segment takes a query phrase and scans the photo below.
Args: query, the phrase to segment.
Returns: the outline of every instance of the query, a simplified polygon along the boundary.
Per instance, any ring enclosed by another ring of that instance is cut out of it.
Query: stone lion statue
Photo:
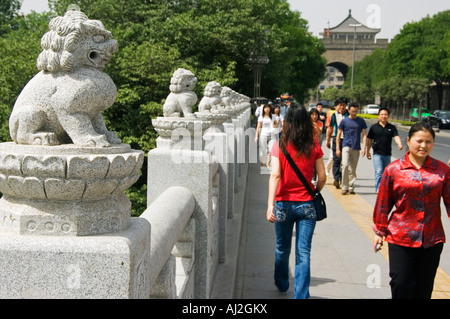
[[[111,39],[111,33],[107,31],[101,22],[96,20],[91,20],[83,13],[79,11],[69,11],[62,17],[55,17],[49,24],[49,31],[41,38],[41,45],[43,49],[37,60],[37,66],[40,72],[28,82],[17,99],[9,120],[10,134],[14,142],[21,144],[56,145],[70,143],[81,146],[100,147],[107,147],[121,142],[115,133],[107,130],[101,112],[110,107],[114,103],[117,93],[116,87],[112,80],[103,70],[113,54],[118,48],[117,40]]]
[[[192,108],[197,102],[197,96],[194,91],[193,91],[197,82],[197,79],[191,71],[181,68],[179,68],[173,73],[170,84],[170,90],[171,92],[167,97],[163,107],[163,113],[165,117],[180,117],[181,113],[186,117],[196,117],[192,112]]]
[[[233,103],[232,105],[233,99],[233,92],[234,92],[231,88],[227,87],[222,87],[221,94],[222,101],[224,106],[225,106],[225,109],[229,110],[233,109]]]
[[[205,87],[204,92],[204,96],[199,104],[199,112],[212,112],[217,111],[223,107],[222,99],[220,94],[222,89],[221,85],[215,81],[210,81]]]

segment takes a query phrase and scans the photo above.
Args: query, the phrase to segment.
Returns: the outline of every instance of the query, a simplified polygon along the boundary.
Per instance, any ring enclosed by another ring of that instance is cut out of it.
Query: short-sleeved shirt
[[[264,117],[260,116],[258,118],[258,122],[262,123],[261,132],[260,131],[261,136],[271,136],[272,132],[272,119],[268,117]]]
[[[379,122],[372,125],[369,130],[367,138],[373,140],[372,145],[373,150],[375,154],[386,156],[388,155],[392,155],[392,148],[391,146],[393,137],[397,136],[399,135],[396,126],[388,123],[383,127]]]
[[[338,128],[343,130],[344,136],[342,143],[342,147],[349,147],[355,150],[361,150],[361,134],[362,130],[367,128],[365,120],[359,117],[352,119],[349,117],[343,118]]]
[[[272,148],[271,155],[279,159],[281,176],[275,198],[276,201],[310,201],[313,199],[298,177],[281,150],[280,150],[278,142],[275,142]],[[311,181],[313,176],[313,170],[315,165],[315,161],[323,156],[324,154],[319,144],[316,142],[312,148],[310,157],[308,157],[301,155],[297,157],[297,152],[291,144],[288,143],[287,150],[302,173],[307,181]],[[314,189],[313,183],[309,182],[312,189]]]
[[[337,136],[337,132],[340,124],[343,119],[348,117],[350,113],[346,112],[345,114],[341,114],[340,112],[334,112],[331,116],[329,124],[329,126],[333,128],[332,137],[336,137]],[[342,139],[342,136],[341,137]]]

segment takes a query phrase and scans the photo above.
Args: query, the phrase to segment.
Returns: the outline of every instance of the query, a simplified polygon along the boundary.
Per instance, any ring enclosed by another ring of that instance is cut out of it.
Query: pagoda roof
[[[362,34],[360,33],[366,34],[370,33],[375,34],[379,33],[382,30],[378,28],[370,28],[364,25],[355,19],[351,14],[351,10],[349,10],[349,14],[347,18],[344,20],[338,25],[334,27],[329,29],[330,33],[335,33],[333,34],[342,33],[354,33],[355,31],[355,27],[351,27],[350,25],[359,24],[362,26],[356,28],[356,33]],[[327,31],[327,29],[325,29],[325,34]]]

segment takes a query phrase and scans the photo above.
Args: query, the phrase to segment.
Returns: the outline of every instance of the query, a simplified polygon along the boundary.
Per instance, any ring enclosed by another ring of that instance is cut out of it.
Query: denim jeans
[[[385,155],[373,154],[373,162],[375,174],[375,189],[377,193],[379,188],[382,176],[385,169],[391,162],[391,156],[389,155]]]
[[[341,165],[341,157],[337,156],[336,151],[336,137],[333,137],[332,144],[333,160],[332,169],[334,180],[335,181],[341,183],[342,178]],[[342,153],[342,140],[341,138],[340,145],[340,149]]]
[[[274,274],[275,284],[281,292],[287,291],[289,287],[289,258],[291,249],[293,226],[296,225],[295,252],[294,291],[294,299],[305,299],[309,298],[310,273],[310,255],[312,238],[316,223],[317,216],[314,201],[300,202],[293,202],[283,201],[275,203],[275,215],[277,218],[275,225],[276,238],[277,238],[275,254],[275,269]]]

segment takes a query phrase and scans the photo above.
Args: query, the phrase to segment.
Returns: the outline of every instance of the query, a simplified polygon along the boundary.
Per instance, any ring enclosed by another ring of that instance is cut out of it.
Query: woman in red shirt
[[[390,164],[386,169],[382,177],[373,216],[375,236],[373,241],[375,252],[383,245],[383,237],[389,244],[389,259],[392,299],[407,299],[416,298],[427,299],[431,298],[434,284],[434,280],[439,263],[445,237],[441,219],[440,201],[442,196],[447,212],[450,218],[450,168],[444,163],[429,156],[433,148],[435,135],[431,126],[425,123],[417,123],[411,127],[407,140],[409,150],[404,157]]]
[[[309,299],[310,270],[310,254],[312,238],[317,218],[314,201],[292,168],[282,152],[280,152],[280,147],[285,147],[307,180],[311,181],[314,167],[317,171],[318,179],[316,188],[320,191],[325,184],[326,179],[322,149],[315,138],[311,118],[304,106],[291,105],[286,114],[280,142],[274,144],[271,154],[272,158],[272,169],[269,184],[268,205],[266,217],[269,222],[275,223],[275,230],[277,239],[275,255],[275,270],[274,274],[275,284],[282,294],[288,291],[289,285],[289,258],[291,246],[293,226],[296,225],[296,248],[294,290],[294,299]],[[311,182],[310,186],[315,189]]]

